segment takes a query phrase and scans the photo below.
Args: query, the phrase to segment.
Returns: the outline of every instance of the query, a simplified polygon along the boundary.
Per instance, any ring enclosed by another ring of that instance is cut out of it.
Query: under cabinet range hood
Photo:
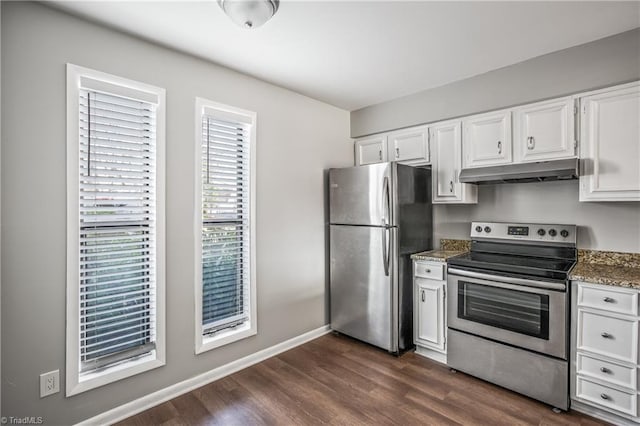
[[[535,182],[577,179],[579,175],[579,160],[575,158],[531,163],[525,163],[463,169],[460,173],[459,180],[462,183],[485,184]]]

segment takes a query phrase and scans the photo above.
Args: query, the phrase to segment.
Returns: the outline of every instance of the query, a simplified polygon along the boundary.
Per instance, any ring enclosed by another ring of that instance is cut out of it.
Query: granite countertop
[[[570,273],[571,280],[623,287],[640,289],[640,253],[626,253],[610,252],[587,250],[579,250],[577,264]]]
[[[570,280],[638,289],[640,289],[640,253],[629,253],[587,250],[580,249],[578,253],[578,261],[569,275]],[[441,239],[440,248],[411,255],[411,259],[441,262],[445,262],[450,258],[468,252],[470,248],[470,241],[464,240]]]
[[[436,249],[422,252],[411,255],[411,259],[418,260],[422,260],[442,262],[446,262],[446,260],[452,257],[468,252],[470,247],[470,241],[464,240],[440,239],[440,249]]]
[[[602,264],[578,262],[570,274],[570,279],[579,281],[624,287],[640,289],[640,268],[636,267],[616,266]]]
[[[443,262],[452,257],[462,254],[466,252],[466,250],[443,250],[439,249],[437,250],[425,251],[411,255],[411,258],[415,260],[422,260]]]

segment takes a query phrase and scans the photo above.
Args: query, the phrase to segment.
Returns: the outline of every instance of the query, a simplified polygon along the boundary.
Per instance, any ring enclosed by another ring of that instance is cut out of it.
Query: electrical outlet
[[[60,391],[59,384],[59,370],[55,370],[47,373],[40,374],[40,398],[45,397],[49,395],[57,393]]]

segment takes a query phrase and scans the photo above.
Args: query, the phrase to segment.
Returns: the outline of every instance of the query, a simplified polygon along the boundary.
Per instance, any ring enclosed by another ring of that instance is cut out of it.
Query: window
[[[255,267],[255,192],[255,113],[241,110],[198,98],[196,102],[196,168],[197,174],[196,209],[198,213],[196,227],[196,354],[256,334]]]
[[[67,396],[73,395],[165,364],[164,363],[164,89],[154,87],[68,64],[67,69],[67,233]]]

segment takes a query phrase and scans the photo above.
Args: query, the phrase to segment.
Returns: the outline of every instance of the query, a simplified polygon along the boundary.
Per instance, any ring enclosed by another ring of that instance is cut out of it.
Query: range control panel
[[[515,240],[521,240],[529,242],[552,242],[576,244],[576,225],[556,224],[507,223],[487,222],[473,222],[471,225],[471,239],[492,239]]]

